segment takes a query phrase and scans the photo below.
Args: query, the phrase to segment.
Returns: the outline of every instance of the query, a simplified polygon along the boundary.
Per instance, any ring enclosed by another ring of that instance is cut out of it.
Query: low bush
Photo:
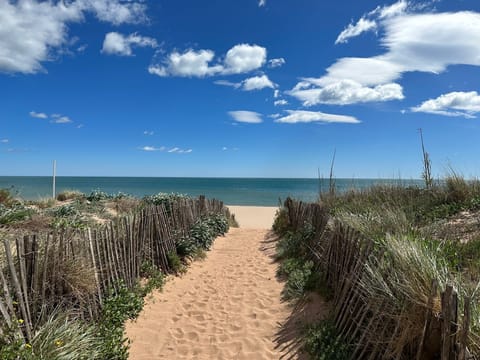
[[[339,336],[333,324],[329,321],[324,321],[314,325],[312,325],[307,328],[304,336],[304,349],[311,357],[311,359],[318,360],[349,360],[351,357],[351,350],[346,341]]]
[[[33,209],[26,207],[21,203],[17,203],[8,207],[0,203],[0,225],[6,225],[26,220],[30,218],[35,212]]]
[[[314,269],[314,265],[312,261],[307,261],[303,263],[295,259],[289,259],[294,261],[289,262],[288,269],[283,269],[288,271],[286,284],[283,291],[283,295],[286,299],[290,299],[299,298],[303,296],[307,290],[311,290],[315,287],[315,283],[316,277]]]
[[[176,252],[172,251],[167,254],[168,265],[171,270],[172,271],[176,274],[184,273],[186,271],[186,267],[179,257]]]

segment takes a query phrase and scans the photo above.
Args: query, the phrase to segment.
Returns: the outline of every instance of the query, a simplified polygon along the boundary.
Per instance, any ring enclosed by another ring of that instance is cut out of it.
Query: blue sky
[[[450,166],[467,177],[480,175],[480,124],[480,2],[472,0],[400,1],[227,0],[209,1],[187,0],[72,0],[66,1],[0,0],[0,175],[50,175],[52,159],[58,160],[58,175],[101,176],[316,177],[318,169],[327,176],[332,155],[336,150],[335,176],[350,178],[392,177],[417,178],[421,175],[421,150],[418,131],[421,127],[436,177],[444,175]]]

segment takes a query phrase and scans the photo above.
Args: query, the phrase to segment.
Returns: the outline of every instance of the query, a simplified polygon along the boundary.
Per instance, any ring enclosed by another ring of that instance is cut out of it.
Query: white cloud
[[[169,153],[180,153],[178,154],[190,153],[194,150],[190,149],[183,149],[176,147],[174,147],[167,151]]]
[[[0,143],[5,143],[3,144],[9,143],[9,139],[3,138],[5,139],[0,139]]]
[[[241,88],[242,90],[247,91],[260,90],[266,88],[275,88],[276,84],[271,81],[265,74],[260,76],[256,76],[248,78],[242,81],[237,83],[226,80],[218,80],[213,82],[217,85],[227,86],[237,89]],[[276,89],[274,95],[277,91]]]
[[[32,111],[28,114],[32,117],[42,119],[46,119],[49,117],[44,113],[38,113],[34,111]]]
[[[235,121],[245,123],[262,123],[262,121],[261,114],[255,112],[249,111],[231,111],[227,113],[235,120]]]
[[[378,7],[369,13],[364,15],[358,20],[356,24],[350,23],[338,36],[334,44],[347,43],[350,38],[356,37],[365,32],[372,31],[376,31],[378,26],[378,21],[401,15],[402,14],[406,13],[407,9],[410,5],[406,0],[401,0],[389,6]]]
[[[62,124],[70,123],[74,122],[67,116],[63,116],[58,114],[54,114],[50,117],[52,117],[51,123]]]
[[[375,30],[377,26],[376,22],[362,17],[358,21],[355,25],[351,23],[339,34],[334,44],[344,43],[348,42],[348,39],[355,37],[365,32]]]
[[[222,151],[226,151],[229,149],[226,147],[222,147]]]
[[[210,62],[213,60],[215,55],[213,51],[209,50],[202,50],[196,51],[191,49],[181,53],[175,51],[169,55],[164,61],[164,65],[154,64],[149,67],[149,73],[164,77],[167,76],[194,77],[203,77],[213,75],[223,71],[223,66],[219,65],[210,66]]]
[[[266,0],[259,0],[258,6],[260,7],[264,7],[266,4]]]
[[[66,2],[62,1],[56,1],[18,0],[20,1],[0,0],[0,72],[32,74],[44,70],[42,63],[46,61],[52,61],[65,52],[61,49],[70,45],[67,26],[71,23],[77,23],[83,21],[86,12],[92,12],[99,20],[109,22],[116,25],[128,22],[133,23],[141,21],[145,18],[144,14],[145,6],[142,1],[110,0],[79,0]]]
[[[249,72],[257,69],[263,66],[266,62],[267,52],[265,48],[257,45],[243,44],[239,44],[231,48],[227,53],[225,57],[224,64],[225,68],[223,72],[229,74],[237,74]]]
[[[468,118],[474,118],[476,113],[480,112],[480,96],[476,91],[469,92],[453,92],[442,95],[434,99],[427,100],[417,107],[410,108],[414,112],[422,112],[448,116],[462,116]]]
[[[143,146],[138,149],[143,151],[150,152],[165,152],[170,153],[187,154],[192,152],[194,150],[190,149],[182,149],[178,147],[174,147],[169,149],[167,147],[163,146],[159,147],[151,146]]]
[[[132,46],[141,47],[147,47],[156,48],[158,45],[156,40],[152,38],[148,37],[141,36],[135,33],[126,36],[116,32],[111,32],[106,34],[103,44],[102,53],[119,55],[124,56],[132,56]]]
[[[111,23],[115,25],[119,25],[125,23],[140,23],[146,21],[147,18],[145,14],[146,6],[141,0],[77,0],[75,3],[81,10],[93,12],[99,20]]]
[[[154,131],[145,130],[143,133],[145,135],[150,136],[154,135]]]
[[[270,68],[274,68],[283,66],[286,62],[284,58],[274,58],[276,59],[271,59],[268,61],[268,65]]]
[[[257,76],[249,78],[243,81],[243,85],[242,89],[246,91],[258,90],[266,88],[270,88],[274,89],[275,85],[266,75],[261,75],[263,76]]]
[[[279,100],[274,101],[274,106],[283,106],[288,105],[288,101],[287,101],[283,99]]]
[[[267,53],[265,48],[257,45],[240,44],[231,48],[226,54],[222,62],[218,58],[215,64],[215,51],[202,49],[197,51],[192,49],[187,50],[182,53],[175,51],[164,58],[160,63],[152,64],[149,68],[149,73],[164,77],[168,76],[191,77],[203,77],[217,75],[225,75],[246,73],[260,68],[265,64]]]
[[[213,82],[215,83],[214,84],[223,86],[227,86],[235,88],[237,88],[241,87],[242,83],[236,83],[226,80],[217,80]]]
[[[275,89],[274,92],[274,98],[278,98],[280,95],[280,91],[277,89]]]
[[[281,117],[277,118],[274,122],[281,123],[288,123],[292,124],[299,123],[309,123],[313,122],[334,123],[346,123],[353,124],[360,123],[360,121],[354,117],[350,116],[331,114],[321,112],[317,112],[296,110],[287,110],[288,115]]]
[[[345,94],[335,97],[343,99],[352,99],[347,101],[330,101],[325,103],[344,104],[369,101],[386,101],[403,98],[400,85],[394,83],[406,72],[426,72],[434,74],[438,74],[444,71],[451,65],[465,65],[480,66],[480,14],[468,11],[453,13],[428,13],[416,14],[408,13],[409,6],[407,2],[401,1],[389,7],[376,9],[373,13],[378,17],[378,24],[384,28],[380,42],[387,49],[384,54],[368,58],[341,58],[329,67],[326,74],[319,78],[310,78],[304,79],[296,85],[290,94],[307,103],[316,103],[311,99],[316,99],[320,104],[333,87],[338,96],[338,91],[345,90]],[[344,86],[352,81],[362,86],[361,92],[355,91],[358,95],[351,97],[352,86]]]
[[[267,116],[271,118],[273,119],[277,119],[281,117],[282,115],[278,113],[274,113],[276,114],[271,114]]]
[[[364,86],[359,83],[352,80],[342,80],[335,83],[332,83],[320,88],[318,87],[305,88],[299,87],[292,90],[287,93],[302,101],[304,106],[310,106],[320,104],[345,105],[357,103],[370,102],[377,102],[395,100],[400,100],[404,98],[401,85],[394,83],[385,84],[372,87]]]
[[[140,148],[140,150],[148,152],[161,151],[165,151],[166,148],[162,146],[163,147],[146,146],[144,146]]]

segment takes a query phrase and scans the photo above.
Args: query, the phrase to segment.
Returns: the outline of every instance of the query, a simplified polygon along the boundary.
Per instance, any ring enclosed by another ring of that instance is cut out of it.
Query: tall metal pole
[[[53,160],[53,199],[57,198],[56,197],[56,160]]]

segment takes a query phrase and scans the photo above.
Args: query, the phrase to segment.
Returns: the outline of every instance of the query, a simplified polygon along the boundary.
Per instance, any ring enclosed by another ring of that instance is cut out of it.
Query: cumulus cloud
[[[288,115],[276,118],[275,122],[280,123],[290,123],[288,124],[305,123],[317,122],[328,123],[346,123],[353,124],[360,123],[360,121],[354,117],[350,116],[342,115],[330,114],[321,112],[317,112],[297,110],[286,110]]]
[[[85,13],[92,13],[100,20],[118,25],[124,23],[135,23],[145,20],[145,6],[142,1],[112,0],[77,0],[67,2],[61,1],[50,1],[22,0],[16,1],[0,0],[0,72],[32,74],[44,70],[42,63],[56,59],[62,51],[62,48],[66,47],[71,43],[68,34],[69,24],[83,21]]]
[[[249,78],[243,81],[243,90],[247,91],[264,89],[265,88],[275,88],[275,84],[265,75],[261,75],[263,76],[257,76]]]
[[[276,59],[271,59],[268,61],[268,65],[270,68],[274,68],[283,66],[286,62],[284,58],[274,58]]]
[[[462,116],[468,118],[474,118],[476,113],[480,112],[480,96],[475,90],[470,92],[453,92],[442,95],[434,99],[429,99],[418,106],[410,109],[414,112],[420,112],[429,113],[447,116]]]
[[[28,114],[32,117],[42,119],[47,119],[48,117],[49,116],[44,113],[32,111]]]
[[[99,20],[111,23],[115,25],[119,25],[125,23],[132,23],[134,24],[144,22],[147,18],[145,14],[146,10],[146,5],[140,0],[77,0],[75,3],[81,10],[93,12]]]
[[[402,73],[419,71],[438,74],[444,71],[451,65],[467,65],[480,66],[480,13],[466,11],[454,13],[409,13],[409,2],[401,1],[389,7],[374,9],[379,26],[383,28],[381,44],[387,51],[383,54],[367,58],[352,57],[339,59],[326,70],[326,74],[319,78],[310,78],[302,79],[289,94],[309,104],[322,103],[332,91],[338,95],[338,91],[345,91],[344,95],[332,97],[341,99],[324,103],[348,104],[358,102],[398,100],[403,98],[401,87],[394,82],[402,77]],[[355,84],[355,94],[353,97],[351,84]]]
[[[274,101],[274,106],[283,106],[288,105],[288,101],[287,101],[283,99],[279,100]]]
[[[246,73],[260,68],[265,64],[266,60],[267,52],[265,48],[257,45],[239,44],[231,48],[226,54],[222,62],[218,58],[215,63],[215,53],[211,50],[195,50],[191,49],[187,50],[182,53],[175,51],[166,56],[160,63],[152,64],[149,68],[149,73],[164,77],[168,76],[191,77],[203,77],[217,75],[237,74]]]
[[[364,86],[357,82],[352,80],[341,80],[337,82],[329,84],[323,87],[312,87],[306,88],[306,82],[303,83],[287,93],[302,101],[304,106],[310,106],[320,104],[345,105],[366,102],[377,102],[393,100],[400,100],[404,98],[402,88],[399,84],[393,83],[378,85],[374,87]]]
[[[135,33],[126,36],[116,32],[111,32],[106,34],[103,44],[102,53],[109,54],[124,56],[132,56],[132,47],[147,47],[156,48],[158,45],[156,40],[152,38],[148,37],[141,36]]]
[[[235,121],[245,123],[262,123],[262,121],[261,114],[255,112],[249,111],[231,111],[227,113],[235,120]]]
[[[223,67],[220,65],[216,65],[210,66],[210,62],[213,60],[215,55],[213,51],[209,50],[201,50],[197,51],[193,50],[188,50],[183,53],[180,53],[175,51],[169,55],[164,61],[164,65],[154,64],[149,67],[149,73],[164,77],[168,76],[191,77],[203,77],[216,74],[222,71]]]
[[[266,88],[270,88],[274,89],[277,85],[269,79],[267,75],[262,75],[260,76],[256,76],[248,78],[242,81],[237,83],[226,80],[218,80],[213,82],[217,85],[232,87],[237,89],[241,88],[242,90],[247,91],[260,90]]]

